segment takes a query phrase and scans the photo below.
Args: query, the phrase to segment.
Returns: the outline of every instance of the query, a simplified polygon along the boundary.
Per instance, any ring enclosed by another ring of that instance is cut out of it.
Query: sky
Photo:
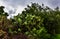
[[[60,7],[60,0],[0,0],[0,6],[5,6],[5,7],[4,11],[7,12],[8,12],[9,16],[9,18],[13,16],[18,15],[18,13],[20,13],[25,9],[23,8],[27,7],[27,5],[31,5],[31,2],[40,4],[40,6],[43,2],[43,4],[52,8],[54,8],[58,6]]]

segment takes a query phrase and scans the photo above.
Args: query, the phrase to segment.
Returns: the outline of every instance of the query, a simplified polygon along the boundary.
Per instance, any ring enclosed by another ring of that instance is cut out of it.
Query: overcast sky
[[[52,8],[59,6],[60,8],[60,0],[0,0],[0,7],[1,5],[5,6],[5,9],[4,10],[10,14],[10,17],[14,15],[18,15],[16,14],[21,13],[26,6],[31,4],[31,2],[38,3],[41,5],[43,2],[43,4],[48,6]]]

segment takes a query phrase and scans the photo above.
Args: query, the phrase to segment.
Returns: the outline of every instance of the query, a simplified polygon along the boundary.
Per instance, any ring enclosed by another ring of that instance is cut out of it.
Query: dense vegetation
[[[44,6],[44,4],[41,5],[34,3],[33,2],[31,6],[27,5],[27,9],[26,7],[24,11],[21,12],[23,13],[16,15],[18,16],[14,16],[14,18],[7,19],[7,16],[9,16],[8,13],[4,12],[4,6],[0,6],[0,39],[60,39],[60,12],[59,7],[57,7],[54,9],[49,8],[48,6]]]

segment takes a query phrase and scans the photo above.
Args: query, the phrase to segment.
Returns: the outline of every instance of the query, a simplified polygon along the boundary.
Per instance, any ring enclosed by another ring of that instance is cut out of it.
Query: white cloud
[[[11,12],[10,16],[8,16],[8,18],[18,15],[18,13],[21,13],[24,9],[26,7],[22,6],[18,5],[20,6],[18,6],[15,8],[10,7],[9,6],[10,10],[13,10],[9,12]],[[7,8],[7,10],[8,10],[8,9]]]
[[[14,2],[14,4],[15,6],[11,5],[10,3],[8,4],[7,0],[4,1],[5,0],[0,0],[0,6],[5,6],[4,12],[5,11],[6,13],[7,11],[9,15],[8,18],[9,18],[13,16],[19,14],[17,13],[21,13],[25,6],[19,5],[20,4],[16,5],[15,4]],[[7,3],[4,2],[6,1]]]
[[[23,11],[25,7],[23,6],[19,6],[21,5],[17,6],[17,8],[15,9],[17,9],[16,13],[21,13],[21,11]]]

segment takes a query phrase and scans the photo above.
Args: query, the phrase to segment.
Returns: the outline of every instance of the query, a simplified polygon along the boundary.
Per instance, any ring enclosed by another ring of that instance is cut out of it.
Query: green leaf
[[[18,27],[18,31],[21,31],[20,27],[19,29]]]

